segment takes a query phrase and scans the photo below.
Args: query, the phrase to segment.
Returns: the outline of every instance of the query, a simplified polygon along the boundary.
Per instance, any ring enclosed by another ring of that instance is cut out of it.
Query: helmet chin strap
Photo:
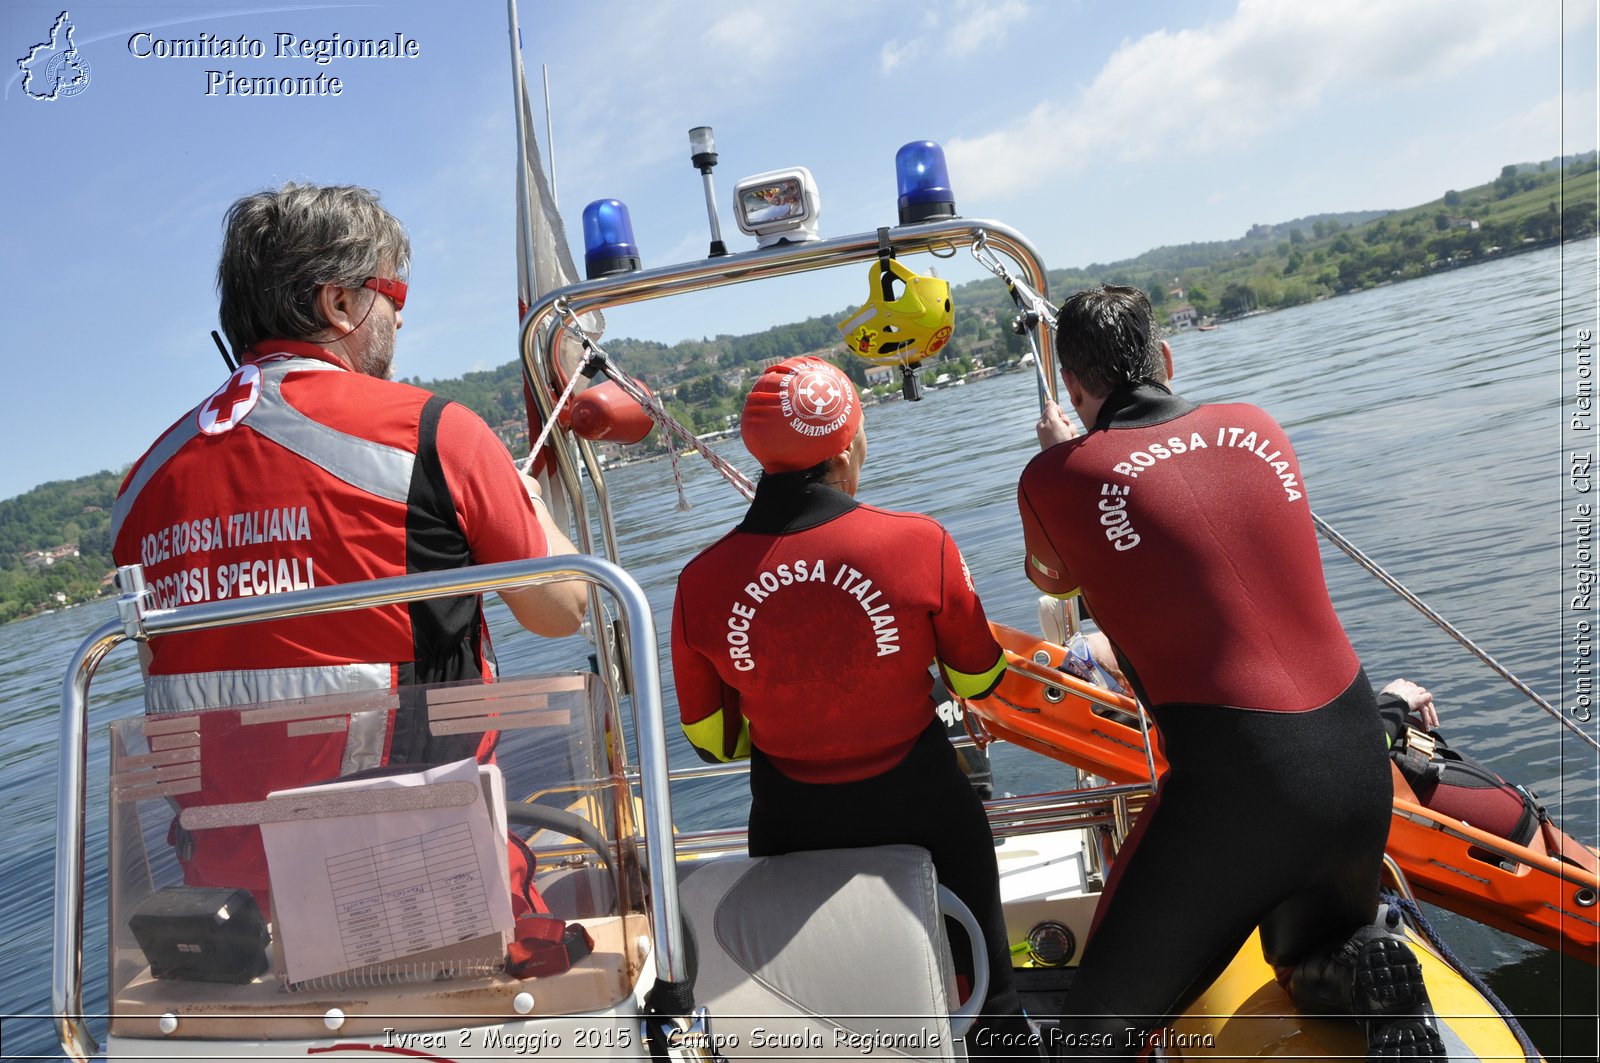
[[[881,227],[877,229],[880,287],[882,299],[886,304],[895,301],[894,282],[895,278],[889,263],[896,257],[888,239],[889,227]],[[916,371],[916,366],[905,363],[900,363],[902,396],[905,401],[922,401],[921,386]]]
[[[895,298],[893,282],[895,278],[888,263],[896,257],[888,239],[889,227],[881,227],[877,230],[878,248],[878,255],[880,266],[880,281],[882,298],[886,303],[893,302]]]

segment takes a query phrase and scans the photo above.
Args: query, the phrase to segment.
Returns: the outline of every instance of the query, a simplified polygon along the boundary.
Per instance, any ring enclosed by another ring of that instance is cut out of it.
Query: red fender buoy
[[[580,437],[592,441],[605,440],[626,444],[638,443],[649,434],[654,424],[648,413],[613,381],[606,380],[593,385],[582,392],[571,407],[571,430]]]

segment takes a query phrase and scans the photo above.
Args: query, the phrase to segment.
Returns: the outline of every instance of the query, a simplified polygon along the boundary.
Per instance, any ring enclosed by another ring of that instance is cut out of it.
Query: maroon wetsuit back
[[[1090,433],[1050,448],[1029,463],[1018,489],[1031,580],[1056,595],[1081,588],[1096,620],[1114,642],[1157,725],[1169,767],[1111,868],[1074,983],[1062,1005],[1064,1038],[1111,1037],[1102,1055],[1134,1057],[1144,1040],[1129,1033],[1164,1025],[1220,974],[1257,927],[1267,961],[1287,967],[1337,946],[1374,916],[1392,795],[1372,691],[1328,598],[1316,536],[1298,464],[1282,428],[1260,409],[1242,404],[1195,406],[1148,382],[1112,393]]]
[[[1278,711],[1306,711],[1329,703],[1349,686],[1360,665],[1330,602],[1299,464],[1283,430],[1266,412],[1247,404],[1194,405],[1147,384],[1110,398],[1094,431],[1046,450],[1031,461],[1018,486],[1031,580],[1043,590],[1060,595],[1080,587],[1096,621],[1133,665],[1149,704],[1195,703]]]
[[[937,658],[947,670],[972,675],[993,671],[1000,655],[958,549],[943,528],[930,517],[863,506],[828,488],[814,486],[796,498],[804,515],[784,525],[761,515],[773,508],[759,489],[752,518],[690,562],[680,577],[672,631],[673,664],[681,714],[688,725],[735,703],[749,725],[751,742],[791,777],[807,782],[840,782],[873,776],[897,764],[935,716],[929,665]],[[750,531],[751,526],[788,528],[779,534]]]

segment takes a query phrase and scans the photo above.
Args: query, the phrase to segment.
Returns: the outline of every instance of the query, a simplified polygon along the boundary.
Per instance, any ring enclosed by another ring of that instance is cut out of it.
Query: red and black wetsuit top
[[[1329,600],[1314,528],[1298,462],[1282,428],[1261,409],[1245,404],[1195,405],[1147,382],[1109,395],[1091,432],[1036,455],[1024,472],[1018,489],[1030,579],[1043,590],[1062,597],[1080,588],[1094,616],[1135,672],[1146,704],[1195,703],[1300,713],[1329,703],[1349,687],[1361,666]]]
[[[746,754],[752,743],[786,775],[803,782],[843,782],[868,778],[899,764],[935,715],[929,666],[937,657],[952,690],[965,697],[984,697],[999,680],[1004,663],[961,555],[944,528],[930,517],[866,506],[830,487],[788,475],[763,477],[744,522],[689,563],[678,580],[671,635],[674,676],[685,733],[703,756],[726,760]]]

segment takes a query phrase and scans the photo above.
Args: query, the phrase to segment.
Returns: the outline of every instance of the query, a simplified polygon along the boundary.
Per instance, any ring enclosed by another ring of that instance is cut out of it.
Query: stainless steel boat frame
[[[82,997],[86,822],[87,712],[89,686],[100,662],[119,644],[169,634],[297,616],[325,614],[434,598],[473,595],[576,579],[608,592],[618,605],[632,665],[630,692],[639,760],[637,784],[647,813],[643,818],[644,841],[650,853],[672,853],[673,846],[667,752],[655,623],[647,598],[637,582],[613,562],[591,555],[566,556],[509,562],[166,609],[152,609],[140,566],[119,568],[118,619],[101,626],[80,644],[64,680],[60,721],[52,972],[52,1013],[62,1047],[73,1060],[92,1059],[100,1050],[85,1020]],[[674,859],[649,860],[652,931],[658,981],[686,982],[688,970]]]
[[[569,382],[558,360],[564,320],[575,321],[590,313],[667,297],[710,290],[876,260],[887,250],[897,254],[928,253],[947,257],[962,249],[979,246],[1005,254],[1019,267],[1022,282],[1044,299],[1049,291],[1043,260],[1031,242],[1016,229],[994,220],[951,218],[820,240],[782,243],[753,250],[607,276],[551,291],[537,300],[523,317],[520,340],[521,360],[542,422],[547,424],[558,414],[552,396],[562,394]],[[580,550],[595,552],[596,544],[583,481],[591,486],[604,555],[621,565],[611,504],[594,444],[574,435],[569,447],[562,435],[551,436],[560,481],[572,503]],[[1126,834],[1128,795],[1148,792],[1156,780],[1146,715],[1139,713],[1151,783],[1110,788],[1111,810]],[[1040,377],[1040,403],[1055,399],[1057,377],[1048,326],[1041,320],[1035,322],[1035,349],[1045,365]],[[1020,832],[1038,824],[1027,816],[1018,819],[1016,809],[990,803],[990,818],[997,835]],[[1105,707],[1125,710],[1125,703],[1103,698],[1078,685],[1074,692]],[[609,666],[608,647],[604,638],[596,640],[603,671]],[[673,781],[708,771],[696,768],[673,773]],[[711,768],[710,773],[747,771],[742,764],[727,769]],[[1064,795],[1041,795],[1050,800]]]
[[[568,380],[557,362],[557,344],[564,314],[581,315],[624,305],[868,261],[878,258],[882,246],[900,254],[952,252],[973,245],[981,234],[990,247],[1005,253],[1021,268],[1025,282],[1043,295],[1048,288],[1042,260],[1030,241],[1013,228],[991,220],[955,218],[821,240],[781,244],[755,250],[604,277],[551,291],[532,305],[523,319],[520,340],[521,357],[542,421],[547,424],[555,413],[552,395],[560,395]],[[561,482],[574,505],[581,550],[595,553],[592,528],[579,475],[583,468],[594,491],[605,555],[618,561],[614,522],[597,455],[591,442],[575,437],[576,455],[566,445],[554,445]],[[1036,327],[1041,357],[1051,358],[1047,329],[1042,322]],[[1046,374],[1054,398],[1054,372]]]

